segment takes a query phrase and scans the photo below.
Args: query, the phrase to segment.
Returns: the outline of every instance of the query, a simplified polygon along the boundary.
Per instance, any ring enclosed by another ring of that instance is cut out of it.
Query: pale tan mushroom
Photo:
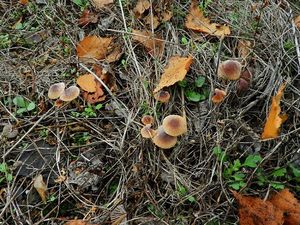
[[[71,101],[75,99],[79,96],[80,92],[80,89],[76,86],[72,86],[68,88],[61,94],[60,99],[61,100],[66,102]]]
[[[149,125],[144,126],[141,130],[140,132],[142,137],[145,138],[152,138],[154,137],[156,133],[155,130],[154,131],[151,127],[151,124],[147,124]]]
[[[183,134],[187,132],[187,125],[186,118],[183,117],[178,115],[170,115],[166,117],[165,117],[162,124],[163,128],[168,135],[174,136],[178,136]]]
[[[48,97],[51,99],[55,99],[59,98],[62,93],[64,92],[65,88],[65,83],[63,82],[59,82],[61,83],[58,83],[51,85],[48,91]]]
[[[175,146],[177,142],[177,137],[171,136],[167,134],[162,126],[159,126],[157,130],[156,129],[156,133],[152,140],[155,145],[163,149],[167,149],[171,148]]]
[[[218,76],[223,79],[228,80],[237,80],[240,78],[241,74],[241,72],[242,66],[240,62],[233,60],[227,60],[221,63],[220,64],[218,68]]]
[[[152,116],[148,115],[144,115],[141,120],[141,121],[144,125],[153,124],[154,120],[154,118]]]

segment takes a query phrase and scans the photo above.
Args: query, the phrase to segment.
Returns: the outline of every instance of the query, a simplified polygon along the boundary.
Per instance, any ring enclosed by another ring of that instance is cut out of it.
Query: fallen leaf
[[[217,88],[216,88],[214,92],[214,94],[212,98],[212,102],[216,104],[217,104],[221,103],[224,99],[226,95],[226,92]]]
[[[116,206],[110,214],[111,221],[112,223],[111,225],[127,224],[127,212],[125,210],[123,205],[120,205]]]
[[[156,29],[160,24],[159,18],[156,16],[151,17],[151,15],[147,15],[149,16],[145,17],[145,22],[148,26],[152,28],[153,26],[153,29]]]
[[[101,9],[106,7],[114,2],[114,0],[91,0],[92,4],[98,9]]]
[[[300,29],[300,15],[294,18],[294,22],[297,28]]]
[[[157,56],[161,55],[163,51],[164,45],[162,40],[157,39],[157,37],[154,37],[150,31],[146,31],[132,30],[133,37],[133,40],[137,41],[143,45],[147,49],[149,54],[153,55],[157,55]]]
[[[250,41],[244,40],[239,40],[238,43],[237,47],[239,56],[243,59],[245,60],[248,56],[250,52],[251,45],[252,45]]]
[[[230,34],[230,28],[226,25],[222,25],[215,23],[211,23],[210,19],[206,18],[204,15],[203,11],[198,7],[198,3],[197,0],[193,0],[191,4],[189,13],[186,18],[185,26],[189,29],[200,32],[207,33],[214,36],[225,36]]]
[[[93,104],[104,101],[106,99],[106,95],[105,97],[104,92],[102,88],[102,85],[97,81],[96,87],[96,91],[93,93],[85,92],[83,93],[83,97],[88,103]]]
[[[162,89],[162,88],[170,86],[174,84],[179,81],[182,81],[185,77],[189,69],[192,62],[192,56],[186,57],[172,56],[169,60],[168,64],[164,70],[164,72],[161,77],[158,86],[154,89],[154,93],[155,93]]]
[[[270,202],[276,207],[282,211],[283,211],[285,218],[285,225],[293,225],[300,224],[300,203],[288,189],[285,189],[271,197]]]
[[[71,220],[67,222],[63,225],[98,225],[96,224],[91,224],[83,220]]]
[[[98,21],[98,16],[95,14],[86,9],[82,12],[82,14],[79,20],[79,25],[84,26],[88,25],[90,23],[97,23]]]
[[[108,47],[109,47],[113,39],[114,38],[108,37],[110,38],[105,38],[99,37],[95,35],[91,35],[86,37],[81,41],[78,43],[76,48],[77,54],[80,60],[91,59],[99,59],[97,60],[104,59],[106,56],[108,51]]]
[[[33,185],[34,187],[37,191],[43,202],[46,203],[47,201],[47,187],[43,180],[43,179],[42,175],[37,175],[39,176],[35,177]]]
[[[284,224],[284,217],[283,212],[275,207],[271,202],[267,201],[263,201],[262,199],[254,197],[248,196],[244,196],[234,191],[231,191],[238,202],[239,206],[239,219],[240,225],[280,225]]]
[[[23,5],[29,4],[27,3],[30,1],[27,0],[19,0],[19,3]]]
[[[268,117],[265,124],[263,132],[261,136],[262,140],[267,139],[274,138],[278,137],[279,131],[279,129],[282,123],[287,120],[287,115],[285,114],[280,114],[281,110],[280,105],[281,96],[282,97],[285,86],[285,84],[282,84],[279,89],[277,95],[273,96],[272,98],[272,102]]]
[[[78,77],[76,83],[77,81],[77,83],[81,88],[82,89],[87,92],[95,92],[96,90],[96,82],[94,76],[91,74],[86,74],[82,75]]]
[[[141,17],[144,12],[150,8],[151,4],[148,0],[138,0],[138,1],[136,5],[133,10],[133,13],[134,11],[136,17],[139,18]]]
[[[118,46],[114,46],[112,51],[110,52],[106,58],[106,61],[110,63],[114,62],[118,60],[119,60],[123,53],[122,48]]]

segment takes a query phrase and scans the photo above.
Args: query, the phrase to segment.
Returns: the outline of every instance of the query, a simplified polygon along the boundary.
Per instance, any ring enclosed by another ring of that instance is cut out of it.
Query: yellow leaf
[[[186,57],[172,56],[169,60],[168,64],[165,69],[163,74],[162,75],[158,85],[155,89],[154,92],[155,93],[162,89],[162,88],[170,86],[174,84],[179,81],[181,81],[185,78],[186,74],[188,71],[192,62],[192,56]]]
[[[156,39],[156,37],[154,37],[150,31],[146,31],[132,30],[133,37],[133,40],[140,42],[148,51],[149,54],[154,55],[155,52],[155,55],[161,55],[163,51],[163,41],[161,40]]]
[[[111,4],[115,1],[113,0],[92,0],[92,4],[98,9],[101,9],[109,5],[110,4]]]
[[[77,79],[77,83],[84,91],[91,92],[95,92],[96,90],[96,82],[94,76],[91,74],[86,74],[79,76]]]
[[[272,102],[268,117],[265,124],[264,130],[261,136],[262,140],[267,139],[274,138],[278,137],[279,131],[279,129],[282,123],[287,119],[287,115],[285,114],[280,114],[281,110],[280,105],[281,96],[282,97],[285,86],[285,84],[282,84],[279,89],[277,95],[273,96],[272,98]]]
[[[34,185],[34,187],[37,191],[41,198],[44,203],[48,202],[47,201],[47,187],[43,180],[43,179],[42,175],[38,175],[34,180],[33,187]]]
[[[113,39],[114,38],[106,38],[98,37],[95,35],[91,35],[93,36],[88,36],[78,43],[76,48],[77,54],[77,55],[81,60],[85,58],[90,59],[103,59],[107,56],[108,48],[111,43]]]
[[[222,25],[215,23],[211,23],[209,19],[204,16],[203,12],[198,6],[197,1],[193,0],[191,4],[189,13],[186,18],[185,26],[189,29],[200,32],[207,33],[214,36],[222,36],[229,35],[230,33],[230,28],[226,25]]]

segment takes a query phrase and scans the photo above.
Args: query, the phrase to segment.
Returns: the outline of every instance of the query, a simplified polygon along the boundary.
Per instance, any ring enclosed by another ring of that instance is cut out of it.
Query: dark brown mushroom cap
[[[65,83],[63,82],[59,82],[61,83],[56,83],[50,86],[49,90],[48,91],[48,97],[51,99],[55,99],[59,98],[62,93],[64,92],[65,88]]]
[[[151,127],[151,124],[147,124],[149,125],[144,126],[141,130],[140,132],[142,137],[145,138],[152,138],[154,137],[156,133],[155,130],[154,131]]]
[[[168,135],[174,136],[178,136],[183,134],[187,132],[187,125],[186,118],[183,117],[178,115],[170,115],[166,117],[165,117],[162,124],[163,128]]]
[[[156,133],[152,140],[155,145],[163,149],[167,149],[171,148],[175,146],[177,142],[177,137],[171,136],[167,134],[162,126],[160,126],[156,131]]]
[[[237,80],[240,78],[241,74],[241,72],[242,66],[240,62],[233,60],[227,60],[221,63],[220,64],[218,68],[218,76],[226,80]]]
[[[168,91],[160,90],[160,91],[154,94],[154,98],[158,101],[159,101],[163,103],[167,103],[169,101],[170,97],[170,95]]]
[[[80,90],[77,86],[72,86],[68,88],[61,94],[60,99],[61,100],[66,102],[71,101],[75,99],[79,96]]]
[[[144,125],[153,124],[154,120],[154,118],[152,116],[148,115],[144,115],[141,120],[141,121]]]

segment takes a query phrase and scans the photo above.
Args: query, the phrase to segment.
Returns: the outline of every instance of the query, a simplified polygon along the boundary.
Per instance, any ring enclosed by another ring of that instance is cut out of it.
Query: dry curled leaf
[[[300,203],[288,189],[284,189],[278,193],[273,196],[270,200],[272,204],[283,212],[285,216],[285,225],[293,225],[300,224]]]
[[[158,37],[154,37],[150,31],[146,31],[132,30],[133,37],[132,35],[133,40],[137,41],[143,45],[147,49],[149,54],[158,56],[162,54],[164,45],[162,40],[158,39],[156,38]]]
[[[298,15],[298,16],[294,18],[294,22],[296,27],[299,29],[300,29],[300,15]]]
[[[76,83],[77,81],[77,83],[80,87],[82,89],[87,92],[95,92],[96,90],[96,82],[94,76],[91,74],[86,74],[82,75],[78,77]]]
[[[272,97],[272,102],[268,117],[267,118],[262,135],[261,136],[262,140],[267,139],[274,138],[278,137],[280,127],[283,122],[286,121],[287,117],[287,115],[285,114],[280,114],[281,110],[280,105],[281,96],[282,97],[285,86],[285,84],[282,84],[279,89],[277,95],[276,95]]]
[[[108,47],[109,47],[113,39],[114,38],[108,37],[110,38],[105,38],[99,37],[95,35],[91,35],[86,37],[78,43],[76,48],[77,54],[80,60],[91,59],[99,59],[97,60],[104,59],[106,56],[108,51]]]
[[[284,224],[284,217],[283,212],[275,207],[271,202],[262,200],[262,199],[254,197],[248,196],[244,196],[234,191],[231,191],[238,202],[239,206],[239,219],[240,225],[280,225]]]
[[[138,1],[136,5],[133,10],[133,13],[134,11],[136,17],[139,18],[141,17],[144,12],[150,8],[151,4],[148,0],[138,0]]]
[[[19,3],[23,5],[27,5],[29,1],[30,0],[19,0]]]
[[[250,41],[244,40],[239,40],[238,43],[237,47],[239,56],[244,60],[247,58],[250,52],[251,45],[252,45]]]
[[[114,0],[91,0],[92,4],[98,9],[101,9],[106,7],[114,2]]]
[[[193,0],[191,4],[189,13],[186,18],[185,26],[189,29],[196,31],[205,33],[209,34],[213,36],[225,36],[230,34],[230,28],[226,25],[222,25],[215,23],[211,23],[210,19],[206,18],[204,15],[203,11],[198,7],[198,3],[197,0]]]
[[[179,81],[182,81],[185,77],[189,69],[192,62],[192,56],[186,57],[172,56],[169,60],[168,64],[164,70],[164,72],[161,77],[158,86],[154,89],[154,93],[155,93],[161,90],[162,88],[170,86],[174,84]]]
[[[37,191],[43,202],[46,203],[47,201],[47,187],[43,180],[43,179],[42,175],[37,175],[39,176],[35,177],[33,185],[34,187]]]
[[[98,225],[96,224],[91,224],[83,220],[71,220],[67,222],[63,225]]]
[[[85,9],[82,13],[82,14],[79,20],[79,25],[84,26],[88,25],[90,23],[97,23],[98,21],[98,16],[94,13],[90,12],[89,10]]]

